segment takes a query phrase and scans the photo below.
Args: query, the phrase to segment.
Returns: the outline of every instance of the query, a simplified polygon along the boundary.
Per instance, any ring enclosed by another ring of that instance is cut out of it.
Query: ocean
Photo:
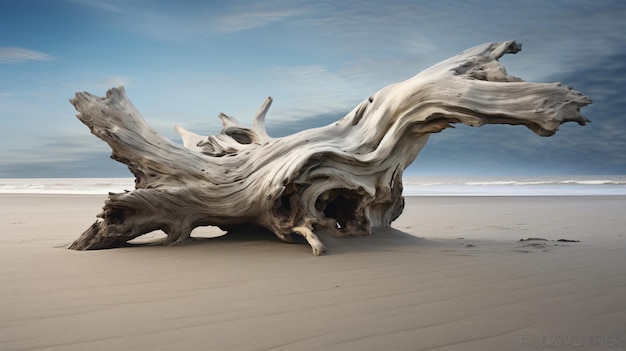
[[[404,185],[403,196],[582,196],[605,195],[626,195],[626,175],[611,175],[609,176],[550,176],[534,177],[530,176],[516,177],[425,177],[405,176],[403,180]],[[130,178],[42,178],[20,179],[0,179],[0,194],[83,194],[104,195],[110,192],[121,192],[134,189],[134,180]]]
[[[540,176],[498,177],[429,177],[405,177],[403,181],[404,185],[403,196],[571,196],[626,195],[626,175],[610,175],[608,176]]]

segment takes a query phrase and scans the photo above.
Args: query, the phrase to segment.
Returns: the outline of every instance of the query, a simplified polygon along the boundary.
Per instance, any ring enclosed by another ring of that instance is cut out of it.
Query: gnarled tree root
[[[403,211],[402,172],[414,160],[430,135],[458,123],[474,126],[497,124],[523,125],[542,137],[554,134],[562,123],[574,121],[583,126],[587,121],[578,110],[592,101],[579,92],[560,84],[532,83],[508,75],[498,59],[505,54],[518,52],[522,47],[513,41],[476,46],[438,64],[405,81],[385,87],[362,102],[342,119],[325,127],[307,130],[281,138],[272,138],[266,133],[264,119],[272,101],[269,97],[260,108],[251,128],[241,127],[235,118],[222,114],[223,131],[213,136],[201,136],[176,126],[184,145],[176,144],[151,128],[127,98],[123,88],[112,88],[103,99],[82,91],[71,102],[79,113],[77,117],[98,137],[110,145],[113,158],[127,165],[136,178],[135,191],[110,195],[97,219],[69,248],[81,250],[113,247],[154,230],[161,230],[167,234],[166,244],[175,245],[186,241],[195,227],[213,225],[227,230],[249,224],[267,228],[284,241],[291,242],[291,234],[303,235],[317,256],[326,250],[314,231],[324,228],[337,235],[370,235],[372,226],[389,226]]]

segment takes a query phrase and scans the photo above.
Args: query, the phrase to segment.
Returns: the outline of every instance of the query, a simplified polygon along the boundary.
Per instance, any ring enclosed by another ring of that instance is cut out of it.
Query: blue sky
[[[216,114],[224,112],[249,125],[256,110],[268,95],[275,99],[266,121],[271,136],[280,136],[339,120],[363,99],[388,84],[407,79],[422,70],[465,49],[482,43],[514,39],[523,43],[523,52],[502,59],[509,73],[528,81],[549,82],[560,81],[588,94],[595,102],[582,110],[593,122],[589,126],[564,125],[556,135],[543,139],[521,126],[487,126],[476,128],[461,126],[435,134],[407,172],[418,175],[489,175],[626,174],[626,96],[625,92],[626,62],[626,1],[613,1],[257,1],[34,0],[0,1],[0,177],[131,177],[125,166],[109,159],[110,149],[74,117],[76,113],[68,101],[77,91],[87,91],[102,96],[108,88],[124,84],[127,94],[151,126],[176,141],[175,123],[199,134],[214,134],[222,128]]]

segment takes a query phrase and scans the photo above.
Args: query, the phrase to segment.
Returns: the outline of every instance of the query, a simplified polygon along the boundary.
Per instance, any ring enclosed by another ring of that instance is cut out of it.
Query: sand
[[[0,195],[0,350],[436,350],[626,349],[626,197],[408,197],[405,211],[392,229],[377,229],[372,237],[338,238],[322,236],[328,254],[315,258],[306,243],[284,244],[270,235],[250,233],[208,239],[222,233],[214,228],[202,228],[193,233],[200,237],[181,247],[146,245],[108,250],[76,252],[64,248],[93,222],[105,196],[51,195]],[[150,234],[146,241],[157,239],[158,234]],[[547,239],[519,242],[530,237]],[[576,242],[561,242],[557,239],[580,240]]]

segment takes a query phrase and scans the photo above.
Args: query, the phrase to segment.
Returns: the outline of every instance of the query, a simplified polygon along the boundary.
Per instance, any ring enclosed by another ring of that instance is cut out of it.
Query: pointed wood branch
[[[110,145],[113,158],[127,165],[136,178],[134,191],[110,195],[96,221],[69,248],[81,250],[112,247],[154,230],[161,230],[167,234],[166,244],[180,244],[187,240],[195,227],[213,225],[228,230],[250,224],[269,229],[283,241],[290,242],[292,233],[303,236],[311,246],[315,255],[321,254],[325,249],[314,231],[324,228],[338,235],[370,235],[372,226],[389,226],[403,211],[402,175],[405,168],[412,163],[430,135],[458,123],[474,126],[489,124],[524,125],[542,137],[554,134],[562,123],[573,122],[583,125],[588,122],[578,111],[592,101],[581,93],[560,84],[530,83],[508,75],[498,59],[505,54],[519,52],[522,46],[512,41],[477,46],[438,64],[403,82],[387,86],[363,101],[342,119],[325,127],[308,130],[282,138],[270,138],[265,129],[265,117],[272,101],[269,97],[257,112],[252,128],[241,127],[235,118],[220,114],[224,130],[213,136],[201,136],[176,126],[184,145],[174,143],[151,128],[128,99],[123,88],[112,88],[103,99],[82,91],[71,100],[81,121],[89,127],[92,133]]]

